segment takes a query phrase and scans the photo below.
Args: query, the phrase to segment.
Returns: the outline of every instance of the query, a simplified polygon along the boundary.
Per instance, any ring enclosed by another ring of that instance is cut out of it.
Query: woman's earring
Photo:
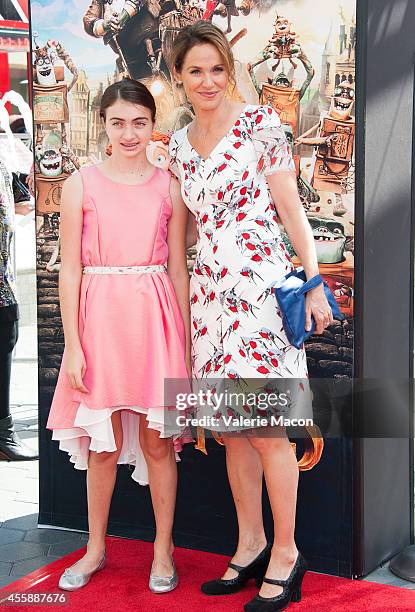
[[[107,156],[111,156],[112,154],[112,144],[109,143],[106,148],[106,154]]]

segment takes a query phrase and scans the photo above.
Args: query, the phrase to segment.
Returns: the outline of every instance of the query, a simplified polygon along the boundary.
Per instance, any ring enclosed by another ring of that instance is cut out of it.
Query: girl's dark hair
[[[153,123],[155,122],[156,110],[156,106],[154,98],[145,85],[138,81],[129,78],[125,78],[120,81],[114,83],[107,87],[103,93],[100,105],[100,117],[105,121],[106,114],[106,110],[118,100],[122,100],[133,104],[140,105],[150,110]]]

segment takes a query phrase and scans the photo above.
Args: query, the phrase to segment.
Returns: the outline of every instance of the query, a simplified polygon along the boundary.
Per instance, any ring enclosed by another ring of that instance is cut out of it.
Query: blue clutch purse
[[[284,277],[275,285],[273,290],[281,313],[283,326],[290,343],[298,349],[302,346],[303,342],[312,335],[316,327],[314,318],[312,316],[312,323],[310,332],[305,330],[305,293],[323,282],[325,294],[332,311],[334,319],[342,320],[346,317],[340,311],[334,296],[329,287],[320,274],[317,275],[307,281],[303,267],[298,267]]]

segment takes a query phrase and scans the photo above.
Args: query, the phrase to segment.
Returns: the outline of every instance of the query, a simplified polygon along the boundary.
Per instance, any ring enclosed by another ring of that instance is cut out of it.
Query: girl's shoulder
[[[155,167],[153,178],[155,179],[156,184],[166,185],[167,184],[168,185],[171,179],[171,174],[168,169],[164,169],[159,167]]]
[[[67,184],[76,189],[80,189],[84,200],[88,200],[96,194],[101,193],[104,188],[105,176],[98,168],[100,164],[99,162],[94,164],[83,165],[69,177],[65,181],[65,185]]]
[[[159,167],[155,167],[154,173],[151,178],[150,184],[152,189],[156,189],[162,198],[168,198],[170,195],[170,187],[172,178],[171,173],[167,170],[163,169]]]
[[[93,164],[85,164],[80,167],[79,172],[85,176],[86,175],[93,173],[98,170],[99,172],[99,166],[101,166],[103,162],[97,162]]]
[[[99,163],[85,165],[81,166],[78,171],[73,174],[72,177],[77,175],[82,182],[84,186],[89,182],[90,182],[94,179],[99,180],[101,173],[98,167],[101,164]]]

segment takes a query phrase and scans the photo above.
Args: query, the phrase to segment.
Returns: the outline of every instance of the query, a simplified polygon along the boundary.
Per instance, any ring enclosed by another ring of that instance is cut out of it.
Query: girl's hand
[[[311,329],[311,316],[315,318],[316,328],[313,334],[321,334],[325,328],[332,324],[334,320],[332,314],[332,312],[324,291],[323,285],[319,285],[306,293],[305,304],[306,315],[305,318],[305,330],[308,331]]]
[[[190,354],[188,355],[186,355],[186,368],[189,379],[190,381],[192,378],[192,372],[191,359]]]
[[[83,377],[86,371],[86,362],[82,348],[75,349],[70,349],[66,351],[66,364],[65,371],[72,389],[85,393],[89,393],[89,391],[83,383]]]
[[[191,213],[189,211],[188,215],[186,231],[186,249],[190,247],[195,245],[198,239],[198,231],[195,216]]]

